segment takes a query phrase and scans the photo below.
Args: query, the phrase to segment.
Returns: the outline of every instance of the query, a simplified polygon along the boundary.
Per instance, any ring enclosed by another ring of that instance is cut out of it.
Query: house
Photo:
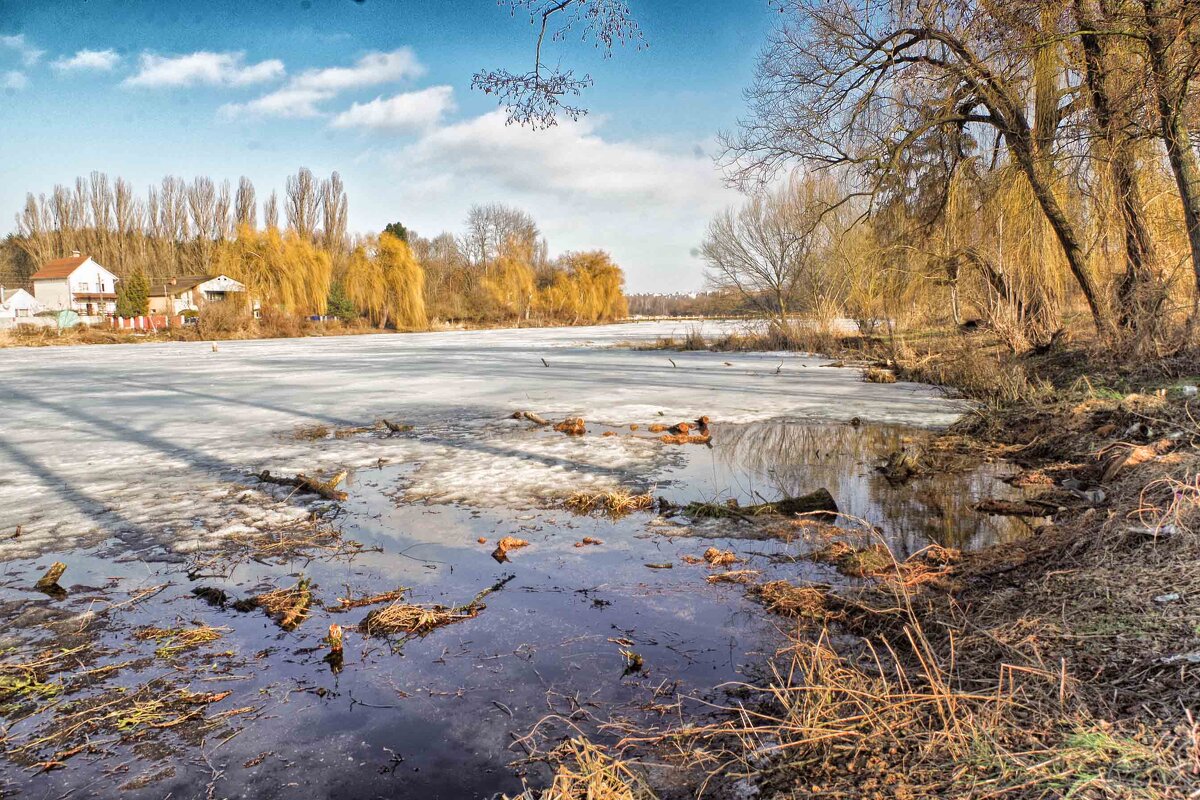
[[[76,250],[71,257],[54,260],[45,264],[31,277],[34,297],[49,310],[72,310],[82,315],[89,316],[114,315],[116,308],[116,288],[117,276],[87,256],[82,256]]]
[[[0,285],[0,319],[18,319],[31,318],[39,312],[46,310],[46,306],[40,302],[32,295],[23,289],[9,290]]]
[[[149,310],[151,314],[179,315],[188,312],[199,312],[206,303],[223,301],[236,298],[246,303],[246,288],[242,283],[223,275],[212,276],[204,275],[196,275],[172,278],[167,281],[151,285],[149,293]]]

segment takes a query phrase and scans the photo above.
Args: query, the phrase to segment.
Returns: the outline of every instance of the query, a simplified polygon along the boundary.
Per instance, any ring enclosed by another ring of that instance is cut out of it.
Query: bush
[[[264,307],[261,312],[261,316],[258,322],[259,335],[269,338],[291,338],[303,336],[305,327],[303,318],[274,307]]]
[[[198,315],[196,325],[198,334],[203,338],[221,338],[242,332],[249,326],[250,316],[246,308],[241,302],[213,302],[206,305]]]

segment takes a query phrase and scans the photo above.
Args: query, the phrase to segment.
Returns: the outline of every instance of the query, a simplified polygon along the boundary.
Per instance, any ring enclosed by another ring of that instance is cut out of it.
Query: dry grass
[[[542,791],[527,789],[519,796],[508,800],[655,800],[656,796],[640,774],[624,761],[613,757],[581,735],[562,743],[549,754],[549,758],[556,766],[550,786]]]
[[[707,583],[724,583],[745,584],[752,583],[761,573],[757,570],[745,569],[743,570],[732,570],[707,576]]]
[[[312,601],[311,584],[307,578],[301,578],[296,585],[288,588],[274,590],[257,596],[236,606],[244,610],[251,608],[260,608],[272,618],[283,630],[293,630],[307,618]]]
[[[111,692],[59,707],[57,713],[29,736],[27,740],[9,750],[9,756],[29,764],[48,748],[52,754],[35,765],[45,770],[63,766],[66,759],[81,752],[88,742],[105,734],[134,738],[147,731],[168,729],[186,725],[194,729],[212,724],[216,718],[205,719],[205,708],[230,696],[230,692],[195,692],[157,679],[126,692]]]
[[[651,493],[636,494],[624,488],[594,492],[580,491],[572,494],[565,500],[565,506],[576,513],[589,514],[598,511],[613,517],[623,516],[633,512],[651,508],[655,502]]]
[[[880,544],[873,544],[863,548],[856,548],[844,542],[834,541],[811,554],[813,560],[832,564],[840,573],[853,577],[870,577],[893,571],[896,567],[896,562],[886,547]]]
[[[475,618],[486,607],[482,602],[485,597],[503,587],[514,576],[509,576],[480,592],[469,602],[460,606],[448,606],[437,604],[424,605],[395,602],[384,608],[370,611],[360,624],[359,629],[367,635],[386,636],[399,634],[422,637],[441,627]]]
[[[891,384],[896,382],[896,375],[890,370],[872,367],[864,371],[863,378],[864,382],[883,384]]]
[[[142,641],[153,640],[158,644],[154,654],[161,658],[174,658],[182,653],[219,640],[224,633],[228,632],[229,628],[201,625],[193,628],[166,628],[148,627],[137,630],[134,634],[134,638]]]
[[[397,589],[373,595],[356,598],[338,598],[337,606],[325,606],[326,610],[337,613],[386,602],[391,603],[402,600],[411,589],[404,587],[398,587]]]

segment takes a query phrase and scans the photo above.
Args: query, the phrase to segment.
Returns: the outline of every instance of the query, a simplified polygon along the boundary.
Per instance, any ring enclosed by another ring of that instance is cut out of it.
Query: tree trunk
[[[1122,224],[1125,255],[1125,272],[1117,288],[1115,297],[1119,323],[1126,327],[1139,327],[1150,321],[1146,315],[1158,315],[1157,303],[1146,293],[1153,283],[1153,242],[1144,218],[1144,207],[1136,165],[1128,135],[1119,129],[1114,106],[1117,96],[1111,85],[1097,21],[1090,19],[1083,6],[1083,0],[1076,0],[1074,9],[1085,61],[1084,75],[1104,152],[1101,159],[1108,164]],[[1148,300],[1150,307],[1139,307]]]
[[[1172,76],[1169,52],[1172,38],[1164,29],[1164,19],[1168,12],[1162,0],[1143,0],[1146,28],[1146,44],[1155,85],[1161,132],[1182,203],[1196,285],[1194,298],[1200,299],[1200,162],[1190,144],[1190,132],[1183,112],[1189,75],[1182,75],[1177,82]],[[1193,321],[1189,317],[1189,330]]]

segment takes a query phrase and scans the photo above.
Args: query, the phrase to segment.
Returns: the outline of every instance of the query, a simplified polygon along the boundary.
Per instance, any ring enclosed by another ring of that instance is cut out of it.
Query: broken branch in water
[[[551,425],[551,423],[543,417],[533,412],[528,411],[518,410],[512,414],[512,419],[524,419],[543,427]]]
[[[45,591],[56,587],[60,578],[64,574],[67,567],[63,562],[56,561],[36,583],[35,588]]]
[[[329,500],[341,501],[347,498],[348,494],[335,488],[347,477],[348,472],[344,470],[339,472],[327,481],[323,481],[309,477],[301,473],[292,478],[279,477],[271,475],[269,471],[265,470],[254,475],[261,482],[295,487],[301,491],[317,494]]]
[[[395,423],[387,419],[381,419],[382,424],[392,433],[401,433],[413,430],[413,426],[411,425]]]
[[[502,588],[516,576],[510,574],[478,593],[470,602],[460,606],[420,605],[398,602],[381,609],[372,610],[359,625],[359,629],[367,635],[383,636],[400,633],[410,635],[423,636],[440,627],[473,618],[485,607],[482,601],[487,595]]]
[[[838,514],[837,503],[827,489],[823,488],[799,497],[787,497],[777,501],[746,506],[739,506],[735,500],[726,504],[693,502],[688,504],[681,509],[687,516],[715,518],[728,517],[746,518],[766,515]]]

